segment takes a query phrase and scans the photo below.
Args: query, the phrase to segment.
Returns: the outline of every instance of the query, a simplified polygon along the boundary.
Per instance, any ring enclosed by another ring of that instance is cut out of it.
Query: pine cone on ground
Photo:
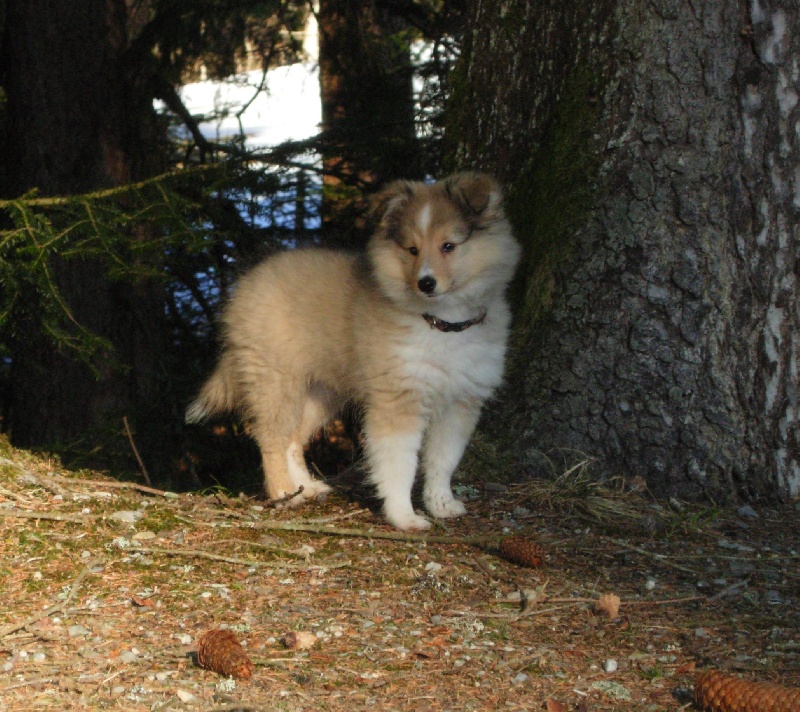
[[[727,676],[716,670],[709,670],[699,675],[695,683],[695,701],[705,712],[797,712],[800,708],[800,688],[790,688],[775,684],[763,682],[752,682],[733,677]]]
[[[506,538],[500,543],[499,550],[501,556],[510,561],[519,565],[536,568],[542,565],[545,556],[545,552],[542,546],[522,536],[511,536]]]
[[[197,659],[200,666],[223,675],[239,679],[251,678],[254,669],[254,665],[247,655],[236,637],[230,630],[213,629],[206,632],[198,638]]]

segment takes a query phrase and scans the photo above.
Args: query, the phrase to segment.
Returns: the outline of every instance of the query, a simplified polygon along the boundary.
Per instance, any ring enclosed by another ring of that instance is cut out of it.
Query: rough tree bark
[[[519,294],[518,339],[509,377],[514,387],[489,421],[501,422],[532,467],[549,458],[597,457],[599,474],[642,475],[656,493],[691,497],[742,498],[800,496],[800,434],[798,428],[798,359],[800,355],[800,294],[797,281],[800,238],[800,6],[793,0],[689,0],[594,0],[584,3],[475,0],[467,45],[457,76],[450,128],[457,163],[493,170],[510,186],[509,209],[529,256]]]
[[[126,0],[82,0],[73,4],[52,0],[7,0],[0,77],[6,96],[3,155],[6,183],[0,189],[7,197],[16,197],[34,188],[42,195],[70,195],[125,183],[152,173],[154,156],[146,132],[153,103],[124,75],[122,58],[127,47]],[[63,444],[99,428],[108,432],[122,428],[121,417],[154,402],[157,357],[163,348],[162,303],[157,287],[146,279],[136,284],[110,283],[103,263],[94,259],[53,260],[52,268],[61,293],[78,323],[112,342],[114,354],[98,360],[99,375],[38,333],[35,314],[28,328],[18,326],[12,349],[11,425],[13,441],[23,447]]]

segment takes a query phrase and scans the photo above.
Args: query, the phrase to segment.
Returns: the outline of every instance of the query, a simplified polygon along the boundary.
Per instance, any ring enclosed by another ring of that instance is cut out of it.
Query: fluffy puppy
[[[501,382],[510,318],[505,292],[521,253],[504,214],[501,188],[492,177],[477,173],[461,173],[432,184],[402,181],[390,184],[375,200],[373,213],[378,226],[363,256],[322,249],[294,250],[271,257],[240,277],[222,316],[223,351],[216,369],[186,413],[188,423],[230,410],[239,410],[251,423],[251,432],[261,450],[266,492],[271,499],[283,498],[302,489],[295,502],[321,494],[330,488],[310,475],[304,459],[304,445],[348,400],[361,403],[369,477],[382,501],[385,519],[399,529],[427,529],[432,522],[414,512],[410,496],[418,467],[424,472],[423,498],[427,511],[435,518],[455,517],[466,512],[463,504],[452,496],[451,478],[477,423],[482,405]]]

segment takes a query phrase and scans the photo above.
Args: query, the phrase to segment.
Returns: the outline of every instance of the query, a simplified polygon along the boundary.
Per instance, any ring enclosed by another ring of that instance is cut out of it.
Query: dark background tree
[[[160,170],[151,97],[139,91],[124,72],[122,60],[127,48],[127,12],[124,1],[87,0],[79,3],[8,0],[0,63],[6,100],[2,153],[4,195],[16,197],[34,189],[42,196],[74,194],[125,183]],[[75,323],[62,335],[69,340],[85,328],[108,342],[93,370],[65,348],[56,346],[37,328],[38,294],[21,295],[10,345],[12,364],[10,404],[15,442],[27,446],[73,440],[94,429],[105,428],[113,414],[115,422],[147,406],[154,393],[158,358],[164,349],[163,298],[156,283],[144,278],[127,283],[109,281],[106,266],[95,258],[54,259],[50,266],[55,284],[63,294]],[[130,240],[138,239],[132,227]]]
[[[244,59],[248,40],[265,71],[276,59],[293,53],[292,31],[302,15],[291,3],[163,0],[64,3],[3,1],[6,18],[0,43],[0,85],[2,92],[0,150],[0,197],[16,198],[34,190],[37,196],[75,196],[148,178],[175,166],[217,161],[229,153],[201,139],[196,121],[181,104],[176,88],[202,64],[211,75],[230,73]],[[96,246],[81,253],[63,235],[96,229],[95,205],[87,199],[85,215],[56,208],[40,219],[43,227],[75,221],[74,229],[59,231],[59,243],[35,239],[5,260],[18,260],[19,272],[45,272],[44,279],[5,279],[3,348],[11,368],[3,420],[17,445],[57,447],[89,452],[101,445],[107,460],[114,460],[113,436],[123,432],[123,416],[131,419],[152,471],[169,469],[169,448],[175,446],[176,406],[167,399],[178,363],[164,358],[175,349],[175,279],[180,274],[196,287],[190,256],[198,253],[197,241],[183,248],[174,242],[167,253],[158,243],[175,228],[132,217],[125,225],[115,220],[116,236],[95,234],[93,240],[115,246],[102,255]],[[217,191],[190,190],[189,198],[207,201],[203,218],[186,213],[187,228],[201,238],[211,218],[218,229],[213,257],[225,264],[228,252],[250,251],[260,235],[239,215],[240,197],[257,185],[273,193],[278,182],[254,173],[246,182],[240,177],[248,171],[244,162]],[[198,141],[190,147],[167,143],[167,121],[154,110],[153,99],[161,98]],[[117,199],[116,211],[139,214],[153,195],[137,206],[132,196]],[[58,323],[45,319],[47,301],[59,303],[62,317]],[[236,240],[224,242],[235,230]]]
[[[449,120],[458,163],[493,170],[511,187],[509,207],[528,256],[518,296],[518,335],[506,404],[494,412],[495,430],[509,431],[516,450],[535,471],[545,467],[547,458],[558,463],[594,455],[598,475],[642,476],[656,493],[715,498],[797,496],[800,491],[800,430],[797,423],[800,308],[798,282],[800,138],[794,128],[800,119],[796,70],[800,57],[800,9],[794,1],[744,4],[727,0],[687,3],[596,0],[586,3],[513,1],[474,4]]]

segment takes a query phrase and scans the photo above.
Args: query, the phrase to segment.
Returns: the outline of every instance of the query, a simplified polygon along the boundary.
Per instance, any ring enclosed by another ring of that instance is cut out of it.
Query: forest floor
[[[0,710],[72,709],[173,710],[411,710],[440,711],[691,710],[695,674],[710,667],[747,679],[793,685],[800,679],[800,512],[797,508],[712,510],[678,502],[655,503],[642,492],[574,485],[580,478],[515,486],[468,484],[461,487],[470,514],[438,527],[427,537],[393,532],[372,510],[341,494],[295,509],[276,510],[263,501],[217,493],[175,495],[87,472],[67,472],[58,463],[3,446],[0,450]],[[232,630],[256,668],[249,679],[234,680],[197,665],[198,636],[215,627]],[[525,534],[547,553],[541,567],[527,568],[502,560],[494,547],[508,533]],[[621,598],[619,612],[603,612],[595,602],[609,592]],[[310,633],[311,648],[287,645],[290,632]]]

